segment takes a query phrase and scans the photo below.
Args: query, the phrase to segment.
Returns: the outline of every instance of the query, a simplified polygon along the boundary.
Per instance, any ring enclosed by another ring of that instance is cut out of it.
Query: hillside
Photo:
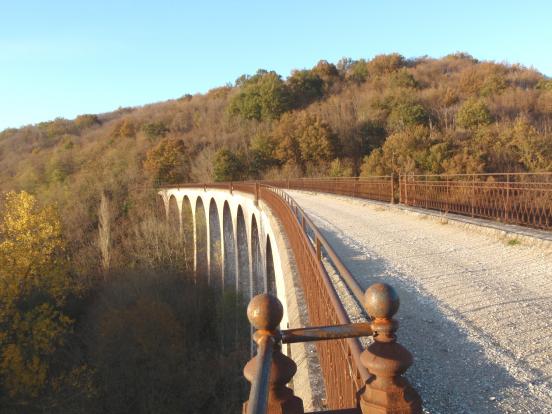
[[[63,212],[64,234],[71,244],[71,254],[77,257],[81,269],[95,267],[98,261],[96,243],[88,235],[97,228],[97,210],[102,192],[110,198],[115,221],[128,221],[151,196],[151,187],[159,182],[201,181],[312,175],[376,175],[394,173],[450,173],[516,171],[551,171],[552,164],[552,81],[536,71],[516,65],[477,61],[467,54],[459,53],[439,59],[427,58],[406,59],[398,54],[377,56],[369,61],[344,59],[335,64],[322,61],[311,69],[294,71],[285,79],[276,73],[260,70],[253,76],[242,76],[233,85],[213,89],[206,94],[190,96],[137,108],[122,108],[111,113],[80,116],[73,120],[59,119],[0,133],[0,192],[23,189],[35,194],[45,204],[56,203]],[[119,234],[114,239],[124,240],[124,235]]]

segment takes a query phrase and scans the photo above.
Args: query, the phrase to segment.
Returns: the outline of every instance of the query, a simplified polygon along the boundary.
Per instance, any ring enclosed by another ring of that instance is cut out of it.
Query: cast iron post
[[[412,365],[413,359],[409,351],[397,342],[395,334],[398,324],[393,318],[399,307],[399,298],[395,290],[389,285],[382,283],[376,283],[367,289],[364,299],[365,309],[373,319],[371,323],[374,338],[374,342],[361,354],[361,361],[371,374],[360,400],[362,414],[422,414],[421,399],[406,379],[401,376]]]

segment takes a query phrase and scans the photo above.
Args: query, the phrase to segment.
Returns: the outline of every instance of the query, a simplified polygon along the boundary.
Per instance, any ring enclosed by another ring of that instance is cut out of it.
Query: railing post
[[[244,369],[244,374],[247,380],[252,384],[249,399],[243,406],[243,414],[304,414],[303,401],[294,395],[292,390],[285,385],[290,382],[297,370],[297,366],[292,359],[284,355],[281,351],[280,334],[278,327],[283,316],[283,306],[277,298],[268,294],[261,294],[254,297],[250,302],[247,309],[248,320],[257,330],[252,337],[258,346],[258,354],[248,362]]]
[[[393,172],[391,175],[391,196],[390,203],[393,204],[395,203],[395,194],[394,196],[395,190],[395,177]]]
[[[508,222],[510,218],[510,174],[506,174],[506,194],[505,211],[504,216],[505,222]]]
[[[446,208],[445,213],[448,214],[450,210],[450,187],[449,178],[450,177],[446,176]]]
[[[233,193],[233,184],[232,180],[229,184],[229,191],[232,196]]]
[[[399,204],[401,204],[403,203],[402,198],[402,177],[403,175],[399,173],[398,181],[399,189]]]
[[[321,261],[321,256],[322,258],[321,251],[321,243],[319,238],[317,236],[316,238],[316,253],[318,261]]]
[[[408,205],[408,175],[406,175],[404,176],[405,186],[405,204]]]
[[[399,307],[399,299],[397,294],[391,286],[383,283],[376,283],[368,288],[365,294],[364,301],[365,309],[372,318],[371,327],[374,334],[374,341],[361,355],[361,362],[367,368],[372,376],[367,380],[365,389],[360,398],[360,407],[363,414],[417,414],[422,413],[421,398],[409,383],[402,375],[412,364],[413,360],[412,356],[408,350],[396,342],[396,332],[398,324],[393,318]]]
[[[475,174],[473,174],[472,184],[472,188],[471,207],[471,217],[474,217],[475,213]]]
[[[259,200],[260,186],[258,182],[255,182],[255,205],[258,205]]]

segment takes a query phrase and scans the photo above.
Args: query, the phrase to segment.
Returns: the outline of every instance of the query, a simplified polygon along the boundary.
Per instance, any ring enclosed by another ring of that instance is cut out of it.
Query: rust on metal
[[[353,323],[351,324],[317,327],[299,328],[283,330],[281,333],[282,341],[284,343],[291,343],[317,341],[370,336],[372,335],[371,323]]]
[[[254,297],[250,302],[247,309],[247,314],[250,322],[257,330],[253,336],[257,346],[257,355],[248,362],[244,369],[244,376],[252,384],[249,399],[243,406],[243,414],[304,414],[303,401],[294,395],[292,390],[286,386],[291,380],[298,369],[292,359],[282,354],[278,341],[279,335],[278,330],[283,314],[283,307],[277,298],[268,294],[262,294]]]
[[[396,342],[397,323],[393,318],[399,307],[399,299],[394,289],[389,285],[382,283],[377,283],[368,288],[365,294],[365,307],[367,312],[374,317],[371,325],[374,335],[374,342],[362,353],[361,360],[363,364],[371,373],[360,399],[360,407],[363,414],[389,414],[394,413],[422,414],[422,405],[420,397],[406,379],[402,376],[412,364],[413,358],[406,348]]]

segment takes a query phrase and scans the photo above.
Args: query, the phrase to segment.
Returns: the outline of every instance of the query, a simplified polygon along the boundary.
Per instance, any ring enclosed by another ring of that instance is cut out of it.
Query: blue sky
[[[409,57],[428,55],[437,58],[456,51],[465,51],[478,58],[533,66],[548,76],[552,76],[552,1],[421,1],[361,1],[223,1],[120,1],[0,0],[0,130],[59,117],[72,118],[79,114],[111,111],[120,106],[135,106],[200,92],[231,82],[244,73],[253,73],[259,68],[274,70],[286,77],[293,68],[312,67],[320,58],[335,62],[342,57],[370,58],[376,54],[397,52]]]

